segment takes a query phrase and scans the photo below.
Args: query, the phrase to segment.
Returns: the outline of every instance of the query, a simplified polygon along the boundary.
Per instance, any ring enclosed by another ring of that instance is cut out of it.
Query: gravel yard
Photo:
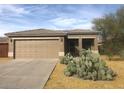
[[[113,81],[96,81],[86,80],[82,80],[78,78],[74,77],[66,77],[63,72],[65,67],[67,66],[59,63],[57,64],[55,69],[54,70],[47,83],[46,82],[46,86],[43,88],[47,88],[45,89],[50,88],[50,89],[52,88],[59,89],[68,88],[66,89],[75,88],[79,88],[77,89],[84,88],[88,88],[86,89],[93,88],[103,88],[101,89],[106,88],[124,88],[124,60],[122,60],[110,61],[106,60],[108,66],[110,67],[118,74],[115,80]]]

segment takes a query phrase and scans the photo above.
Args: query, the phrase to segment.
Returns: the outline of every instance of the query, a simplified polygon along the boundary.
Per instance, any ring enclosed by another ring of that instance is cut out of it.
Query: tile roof
[[[12,35],[12,37],[17,36],[64,36],[68,34],[97,34],[98,32],[97,31],[85,30],[80,29],[70,30],[56,30],[42,29],[33,29],[35,30],[30,30],[15,32],[8,33],[4,34],[11,37]]]
[[[29,30],[16,32],[7,33],[4,35],[11,36],[63,36],[66,34],[62,31],[55,30],[43,29],[35,29],[33,30]]]
[[[84,35],[89,34],[98,34],[100,32],[96,31],[92,31],[88,29],[75,29],[73,30],[68,30],[67,33],[70,34],[76,34],[74,35],[79,34],[86,34]]]

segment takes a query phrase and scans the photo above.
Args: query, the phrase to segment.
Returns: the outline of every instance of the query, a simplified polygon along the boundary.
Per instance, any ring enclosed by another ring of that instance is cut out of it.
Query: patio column
[[[64,37],[60,37],[59,41],[60,43],[60,48],[59,55],[60,57],[64,56],[65,52],[65,48],[64,50],[65,46],[64,43],[65,45],[65,38]]]
[[[82,48],[82,38],[79,38],[78,40],[79,50],[83,49]]]
[[[96,37],[94,40],[94,47],[92,51],[95,53],[98,53],[98,41]]]
[[[94,41],[94,50],[98,50],[98,45],[97,38],[95,38]]]

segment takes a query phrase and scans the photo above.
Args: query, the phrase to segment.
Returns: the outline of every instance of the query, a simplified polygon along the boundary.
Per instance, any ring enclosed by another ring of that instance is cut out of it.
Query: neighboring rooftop
[[[14,36],[64,36],[68,34],[98,34],[98,31],[85,30],[81,29],[67,30],[56,30],[42,29],[33,29],[35,30],[30,30],[15,32],[7,33],[4,35],[11,36],[9,37]]]
[[[0,37],[0,43],[8,43],[8,38],[6,37]]]

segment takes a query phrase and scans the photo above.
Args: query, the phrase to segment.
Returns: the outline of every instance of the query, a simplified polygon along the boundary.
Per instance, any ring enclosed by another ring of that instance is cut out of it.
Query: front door
[[[78,46],[78,39],[68,39],[68,52],[72,54],[70,55],[77,56],[79,55]]]

